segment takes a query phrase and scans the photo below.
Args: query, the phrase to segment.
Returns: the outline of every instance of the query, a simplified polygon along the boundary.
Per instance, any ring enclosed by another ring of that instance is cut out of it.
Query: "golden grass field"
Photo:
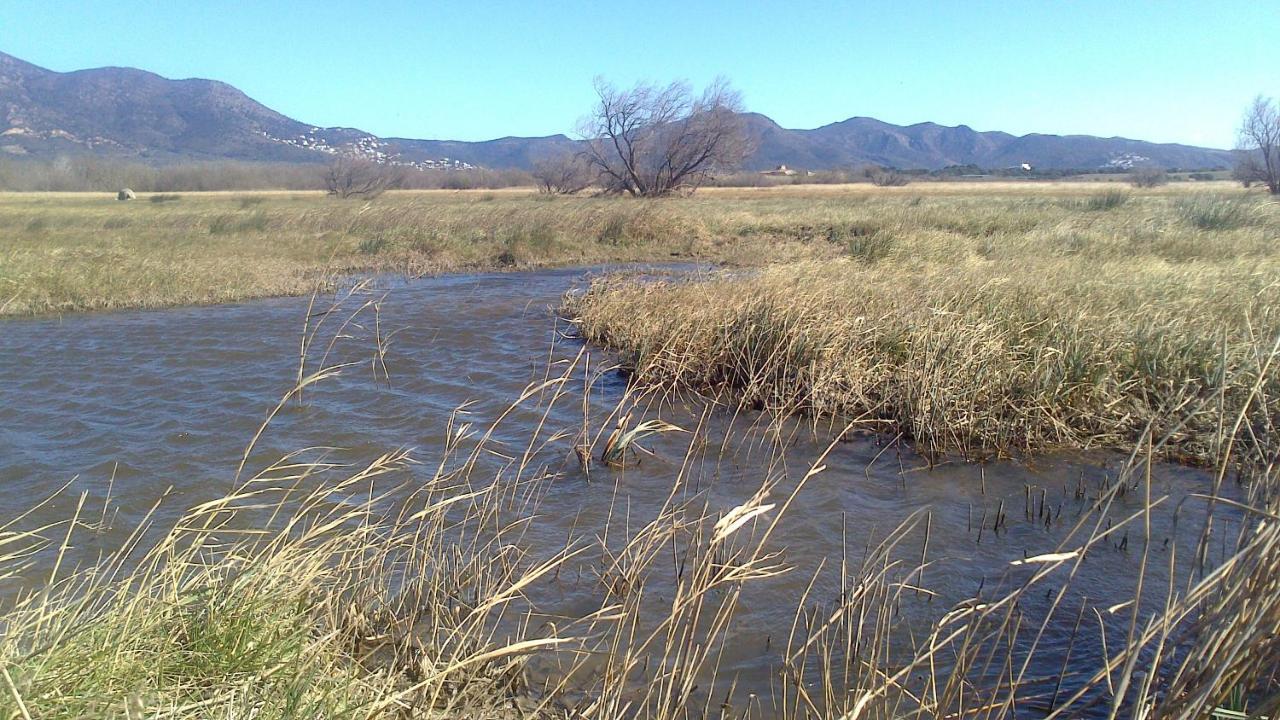
[[[127,204],[104,194],[4,194],[0,203],[0,316],[214,303],[269,296],[307,294],[331,276],[394,273],[412,276],[459,270],[511,269],[618,261],[747,260],[769,249],[758,242],[735,242],[688,201],[650,202],[540,196],[531,191],[426,191],[390,193],[372,202],[335,200],[320,193],[187,193],[165,202],[152,202],[147,194]]]
[[[0,315],[41,315],[80,311],[215,303],[258,297],[307,293],[333,274],[395,273],[417,275],[450,271],[611,262],[703,260],[745,265],[841,256],[849,251],[848,238],[891,219],[898,233],[924,236],[950,233],[982,239],[1016,233],[1038,238],[1056,234],[1126,232],[1141,223],[1137,213],[1191,193],[1239,193],[1226,183],[1188,183],[1135,194],[1136,202],[1111,214],[1078,212],[1074,204],[1115,185],[1099,183],[954,183],[882,188],[865,185],[703,189],[693,197],[656,200],[540,196],[529,189],[395,192],[371,202],[335,200],[320,193],[272,192],[215,192],[141,197],[125,204],[104,193],[0,193]]]

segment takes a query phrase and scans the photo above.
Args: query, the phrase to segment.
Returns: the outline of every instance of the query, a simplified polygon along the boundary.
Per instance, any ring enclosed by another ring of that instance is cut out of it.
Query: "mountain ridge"
[[[169,79],[142,69],[115,66],[64,72],[52,71],[0,52],[0,154],[40,158],[89,153],[159,162],[190,160],[232,160],[322,162],[337,152],[353,152],[381,161],[395,161],[423,168],[457,168],[530,169],[539,158],[574,149],[579,143],[563,134],[533,137],[511,136],[482,141],[467,141],[382,137],[354,128],[309,126],[274,110],[225,82],[203,78]],[[1190,168],[1226,167],[1231,163],[1230,151],[1172,143],[1154,143],[1126,138],[1034,133],[1019,136],[1000,131],[976,131],[967,125],[947,126],[928,121],[900,126],[864,116],[855,116],[810,129],[785,129],[764,114],[749,112],[742,115],[755,150],[744,163],[744,170],[762,170],[782,165],[812,170],[826,170],[874,164],[910,169],[931,169],[969,165],[992,169],[1028,165],[1044,169],[1124,169],[1139,165]]]

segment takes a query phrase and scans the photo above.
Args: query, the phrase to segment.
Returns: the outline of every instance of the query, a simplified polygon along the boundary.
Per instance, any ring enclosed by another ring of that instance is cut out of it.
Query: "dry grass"
[[[1080,203],[1076,198],[969,199],[876,204],[863,217],[845,217],[817,230],[844,244],[847,257],[837,261],[783,265],[756,272],[735,271],[695,281],[648,282],[611,277],[565,302],[585,338],[621,349],[640,383],[669,390],[711,390],[754,408],[857,419],[863,427],[904,434],[926,453],[1015,454],[1050,447],[1127,446],[1152,417],[1167,416],[1189,397],[1212,397],[1225,409],[1236,409],[1255,381],[1275,389],[1277,373],[1262,375],[1254,347],[1280,335],[1280,207],[1252,198],[1166,195]],[[1166,449],[1180,458],[1213,463],[1222,444],[1221,429],[1208,411],[1190,419]],[[1267,405],[1249,420],[1254,433],[1271,432],[1280,409]]]
[[[706,261],[750,265],[805,258],[826,259],[851,250],[875,255],[881,246],[911,236],[966,237],[979,243],[1016,233],[1049,239],[1072,248],[1111,237],[1140,245],[1171,233],[1181,236],[1183,224],[1165,210],[1168,204],[1210,184],[1186,184],[1137,193],[1120,209],[1087,212],[1081,205],[1114,183],[930,183],[898,188],[876,188],[870,185],[757,188],[708,188],[692,197],[652,201],[538,196],[528,190],[394,192],[371,203],[333,200],[319,193],[221,192],[166,194],[164,202],[116,202],[111,195],[74,193],[0,193],[0,316],[227,302],[256,297],[310,293],[317,278],[333,273],[417,275],[447,271],[632,261]],[[1169,248],[1177,257],[1200,254],[1199,237],[1193,233]],[[1245,252],[1270,252],[1271,238],[1230,231],[1257,247]],[[1241,193],[1225,184],[1214,184],[1215,192],[1233,197]]]
[[[503,269],[626,261],[749,261],[772,249],[762,240],[728,243],[722,231],[684,203],[633,202],[619,199],[550,198],[523,191],[393,192],[373,202],[338,201],[317,193],[191,193],[153,203],[144,195],[137,201],[122,204],[107,196],[80,194],[6,194],[0,201],[0,315],[23,315],[225,302],[257,297],[308,294],[321,276],[381,273],[414,276],[448,271]],[[792,242],[792,257],[803,257],[812,250]]]

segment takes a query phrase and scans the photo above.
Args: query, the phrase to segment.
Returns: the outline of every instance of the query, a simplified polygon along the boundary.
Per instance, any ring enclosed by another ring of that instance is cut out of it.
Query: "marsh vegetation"
[[[943,209],[912,200],[875,207],[875,214],[827,227],[826,232],[845,245],[845,257],[817,263],[782,264],[757,272],[730,272],[690,281],[601,280],[587,294],[569,296],[564,310],[576,318],[584,337],[622,350],[639,383],[667,390],[711,390],[750,407],[853,419],[867,429],[903,435],[928,454],[960,453],[972,458],[1023,453],[1051,447],[1116,447],[1132,442],[1154,417],[1192,406],[1167,449],[1180,459],[1212,463],[1221,458],[1222,429],[1212,417],[1235,407],[1260,383],[1274,396],[1278,376],[1265,365],[1267,344],[1280,337],[1280,206],[1254,198],[1200,194],[1174,198],[1138,198],[1110,191],[1085,197],[1079,205],[1037,199],[952,205]],[[1248,424],[1257,433],[1272,433],[1278,407],[1259,406]]]

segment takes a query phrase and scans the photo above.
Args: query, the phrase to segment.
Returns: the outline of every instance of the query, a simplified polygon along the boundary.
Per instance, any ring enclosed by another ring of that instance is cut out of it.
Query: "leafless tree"
[[[344,198],[356,197],[369,198],[376,197],[386,191],[400,186],[404,179],[404,168],[388,163],[379,163],[349,154],[339,154],[326,169],[324,175],[324,185],[329,194]]]
[[[901,173],[893,169],[876,167],[866,171],[866,176],[872,184],[881,187],[898,187],[905,186],[909,183],[909,179]]]
[[[1232,178],[1240,182],[1244,188],[1250,188],[1254,183],[1265,182],[1265,169],[1256,153],[1244,150],[1238,149],[1234,152],[1235,162],[1232,171]]]
[[[1241,152],[1241,162],[1247,164],[1243,171],[1253,179],[1264,183],[1271,194],[1280,194],[1280,109],[1275,100],[1258,95],[1245,113],[1239,133],[1238,147]]]
[[[717,79],[697,96],[685,82],[674,82],[664,87],[643,83],[629,89],[619,89],[598,77],[595,83],[598,102],[591,115],[582,121],[579,131],[586,142],[585,156],[596,172],[607,191],[643,196],[657,196],[679,191],[692,191],[715,174],[737,167],[749,151],[745,125],[740,116],[742,105],[740,96],[724,78]]]
[[[533,174],[541,192],[549,194],[575,194],[590,186],[593,180],[593,168],[586,156],[581,153],[564,152],[543,158],[534,163]]]

